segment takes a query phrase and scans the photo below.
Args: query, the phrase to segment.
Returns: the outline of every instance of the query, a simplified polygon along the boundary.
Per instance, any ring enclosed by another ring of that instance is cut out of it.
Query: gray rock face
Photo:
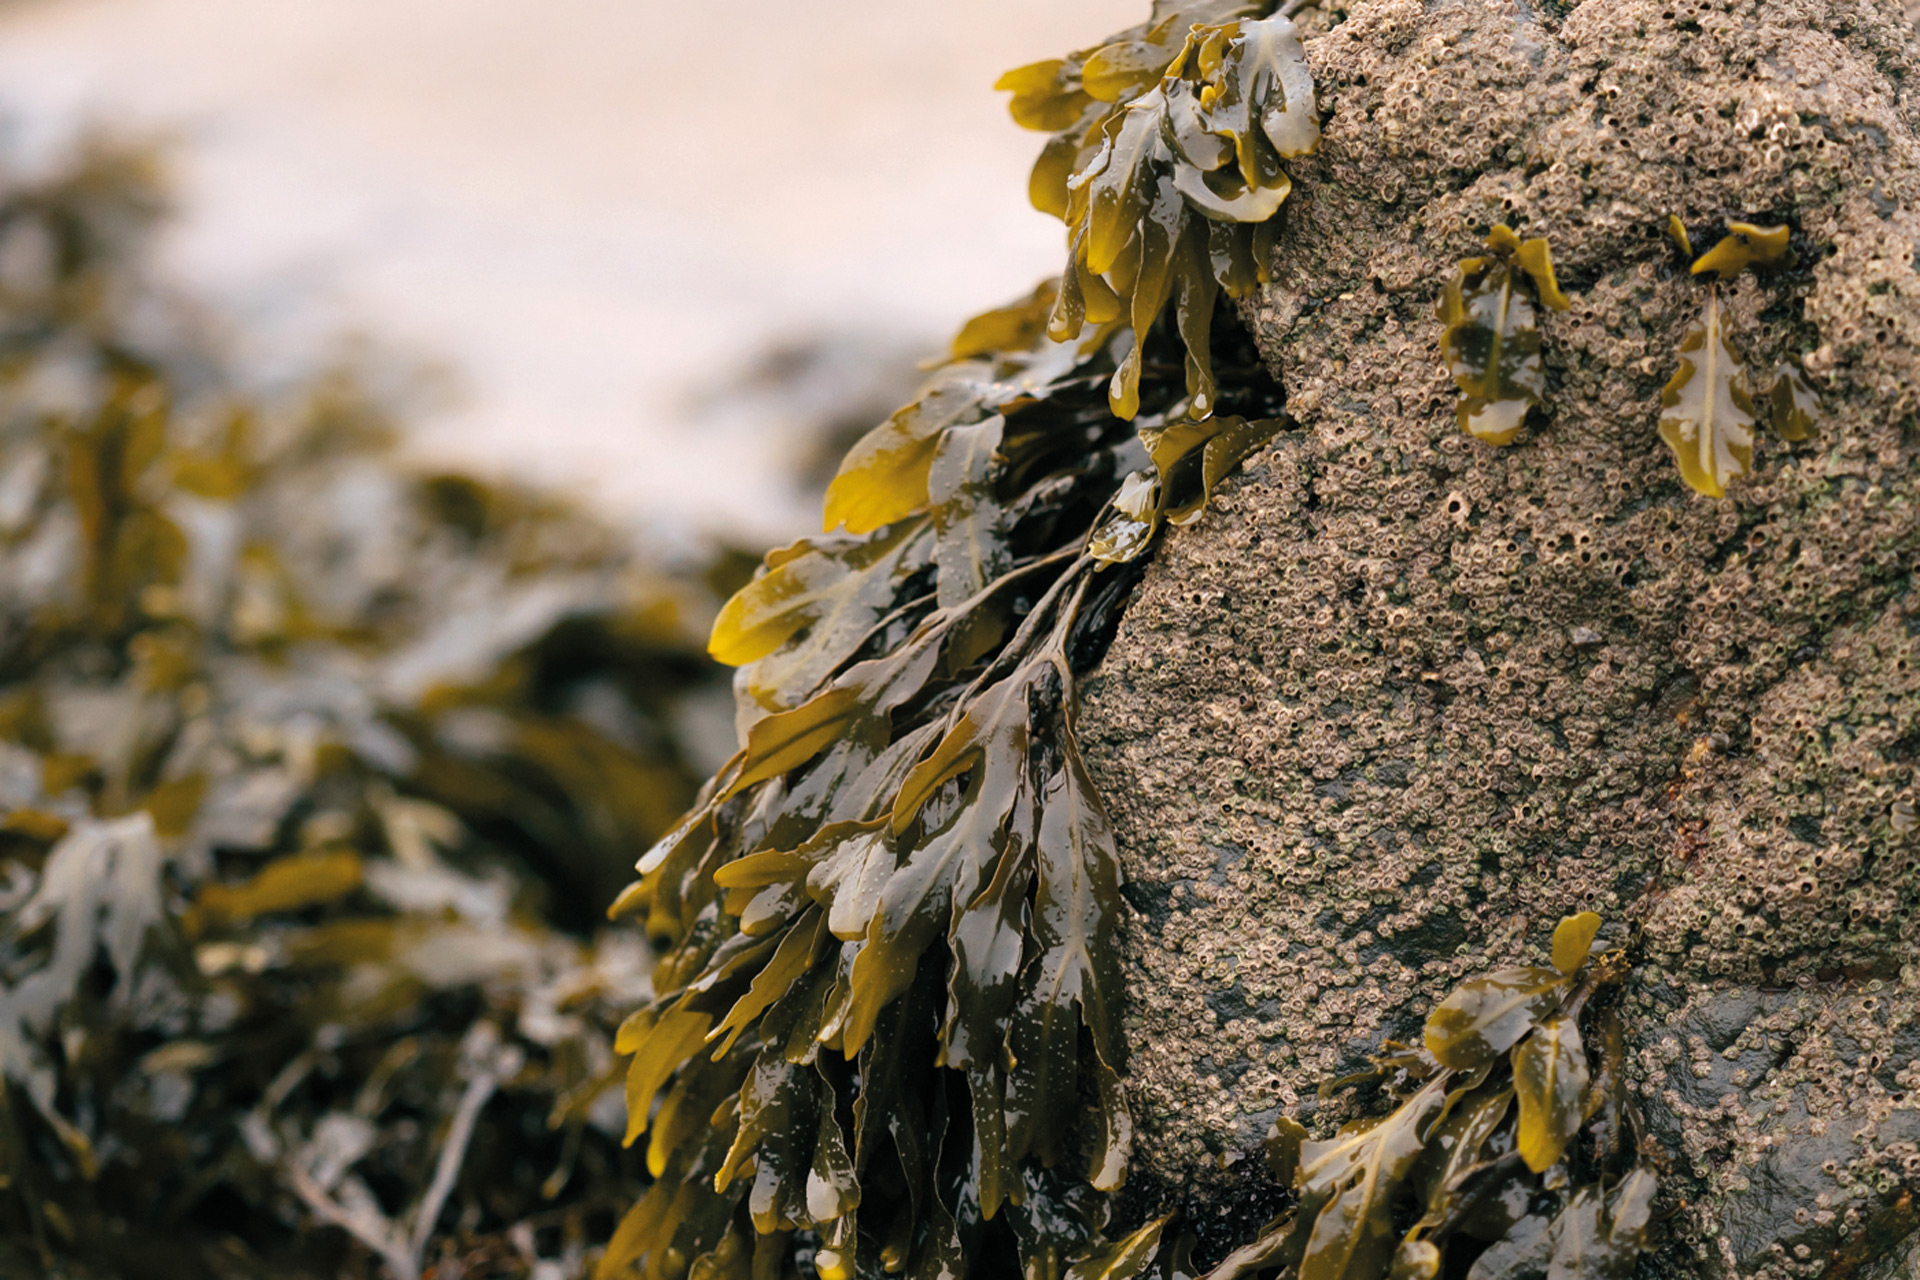
[[[1428,1008],[1461,976],[1540,957],[1559,917],[1592,908],[1644,956],[1625,1004],[1636,1087],[1671,1168],[1674,1274],[1849,1275],[1913,1227],[1920,1180],[1920,841],[1911,810],[1920,776],[1920,433],[1920,149],[1914,138],[1920,51],[1902,10],[1856,0],[1588,0],[1569,11],[1502,0],[1375,0],[1308,44],[1328,123],[1320,155],[1298,166],[1271,284],[1246,313],[1300,423],[1248,466],[1200,525],[1169,538],[1088,692],[1082,734],[1120,833],[1135,914],[1127,937],[1138,1177],[1149,1195],[1176,1188],[1206,1215],[1259,1189],[1244,1153],[1282,1110],[1323,1129],[1354,1109],[1351,1090],[1322,1101],[1315,1090],[1390,1038],[1414,1038]],[[1685,489],[1656,430],[1661,389],[1710,286],[1689,277],[1662,232],[1674,213],[1706,249],[1729,218],[1792,224],[1797,267],[1719,288],[1754,380],[1801,354],[1825,401],[1817,435],[1796,445],[1762,434],[1752,475],[1715,500]],[[1550,396],[1514,445],[1495,450],[1459,432],[1432,308],[1442,280],[1500,222],[1549,239],[1572,310],[1543,321]]]

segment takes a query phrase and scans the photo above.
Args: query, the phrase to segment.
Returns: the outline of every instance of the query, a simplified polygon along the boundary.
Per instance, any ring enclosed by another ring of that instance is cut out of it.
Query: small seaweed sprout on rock
[[[1505,224],[1494,226],[1485,241],[1490,254],[1464,259],[1444,289],[1436,309],[1444,328],[1441,339],[1442,357],[1459,388],[1458,417],[1463,430],[1485,443],[1504,446],[1515,439],[1528,413],[1543,404],[1546,388],[1537,307],[1565,312],[1570,305],[1557,284],[1546,238],[1538,237],[1523,241]]]
[[[1683,479],[1693,490],[1712,497],[1724,496],[1726,483],[1751,471],[1755,424],[1763,415],[1781,438],[1790,442],[1809,438],[1819,409],[1818,400],[1798,363],[1783,360],[1758,406],[1749,376],[1723,315],[1718,285],[1749,269],[1784,267],[1791,262],[1788,226],[1765,227],[1738,221],[1727,223],[1727,235],[1691,264],[1690,275],[1711,274],[1702,318],[1682,337],[1679,369],[1663,389],[1660,435],[1672,450]],[[1692,258],[1691,241],[1678,217],[1670,217],[1667,232],[1684,257]]]

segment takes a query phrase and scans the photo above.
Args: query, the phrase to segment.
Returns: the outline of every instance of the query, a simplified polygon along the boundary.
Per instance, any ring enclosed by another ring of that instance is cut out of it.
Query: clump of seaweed
[[[1500,447],[1510,443],[1518,434],[1529,410],[1542,405],[1546,389],[1537,306],[1564,312],[1570,305],[1556,281],[1547,240],[1542,236],[1522,241],[1510,227],[1495,224],[1485,242],[1490,254],[1463,260],[1445,287],[1435,309],[1443,327],[1441,354],[1461,394],[1457,409],[1461,429],[1480,440]]]
[[[691,815],[640,860],[641,878],[613,909],[640,912],[667,950],[655,974],[657,998],[620,1029],[619,1048],[634,1055],[628,1082],[630,1140],[645,1135],[654,1184],[619,1226],[598,1275],[777,1274],[798,1259],[823,1277],[987,1273],[997,1266],[1055,1280],[1102,1227],[1127,1166],[1131,1125],[1119,1087],[1118,868],[1111,833],[1073,739],[1074,681],[1098,655],[1133,574],[1101,567],[1138,556],[1164,519],[1192,519],[1223,474],[1282,425],[1278,393],[1235,323],[1209,327],[1210,357],[1225,371],[1217,414],[1201,421],[1152,333],[1132,425],[1111,413],[1106,389],[1130,341],[1102,330],[1059,344],[1040,332],[1056,293],[1045,286],[1026,301],[971,321],[921,396],[852,449],[826,496],[826,523],[843,531],[778,550],[716,620],[712,652],[737,664],[745,747],[711,783]],[[1158,496],[1136,507],[1123,495],[1143,485]]]
[[[1292,188],[1281,161],[1313,153],[1321,137],[1312,79],[1295,26],[1271,4],[1229,0],[1160,1],[1148,21],[1091,50],[1010,70],[996,87],[1013,92],[1012,114],[1023,126],[1053,133],[1033,171],[1029,195],[1037,208],[1061,218],[1068,226],[1069,256],[1046,333],[1062,343],[1080,337],[1084,326],[1128,326],[1137,339],[1113,372],[1109,403],[1114,415],[1131,421],[1138,412],[1144,346],[1157,318],[1177,292],[1177,324],[1185,349],[1190,416],[1202,419],[1214,411],[1217,392],[1207,332],[1219,290],[1238,300],[1267,279],[1279,210]]]
[[[649,930],[666,944],[654,1002],[624,1025],[631,1140],[645,1133],[654,1185],[620,1225],[598,1274],[778,1273],[796,1258],[824,1277],[1019,1267],[1036,1280],[1054,1279],[1102,1228],[1126,1168],[1131,1127],[1119,1087],[1118,866],[1110,833],[1073,739],[1074,679],[1096,656],[1133,576],[1099,569],[1138,558],[1163,522],[1194,519],[1219,479],[1282,425],[1279,398],[1237,324],[1215,325],[1221,283],[1243,295],[1257,279],[1255,233],[1286,194],[1278,157],[1309,148],[1318,128],[1298,44],[1284,18],[1240,22],[1258,7],[1217,5],[1165,14],[1094,53],[1011,73],[1017,120],[1059,132],[1036,170],[1035,198],[1073,226],[1075,264],[1024,301],[970,320],[919,398],[853,446],[825,497],[825,535],[770,554],[764,572],[721,610],[710,649],[737,666],[744,745],[686,821],[641,859],[641,879],[614,908],[645,912]],[[1178,277],[1185,382],[1153,325]]]
[[[1711,497],[1724,496],[1726,483],[1751,471],[1755,424],[1764,415],[1781,439],[1798,442],[1811,436],[1819,402],[1797,362],[1783,361],[1757,406],[1744,362],[1722,315],[1718,286],[1749,269],[1778,268],[1791,262],[1788,226],[1765,227],[1737,221],[1727,223],[1727,234],[1689,267],[1691,276],[1711,274],[1702,319],[1686,331],[1679,348],[1680,368],[1662,390],[1659,434],[1673,452],[1682,477],[1693,490]],[[1678,217],[1669,217],[1668,233],[1684,257],[1692,257],[1691,240]]]
[[[1035,201],[1069,221],[1073,257],[1062,279],[968,323],[919,398],[854,445],[825,497],[826,534],[777,551],[720,613],[710,649],[734,665],[744,745],[682,823],[648,851],[613,913],[639,912],[664,947],[653,1001],[622,1025],[630,1128],[656,1181],[621,1223],[598,1267],[599,1280],[699,1277],[1023,1274],[1032,1280],[1192,1275],[1192,1243],[1169,1218],[1110,1230],[1129,1155],[1114,939],[1120,874],[1111,833],[1073,737],[1075,690],[1161,527],[1197,519],[1218,481],[1286,425],[1280,397],[1222,300],[1257,283],[1288,182],[1278,163],[1318,138],[1303,54],[1284,18],[1253,18],[1254,5],[1172,9],[1096,51],[1010,73],[1016,119],[1057,132],[1035,172]],[[1278,1270],[1307,1279],[1437,1275],[1444,1258],[1506,1247],[1523,1267],[1565,1251],[1609,1273],[1638,1254],[1654,1182],[1626,1148],[1618,1088],[1592,1089],[1581,1019],[1622,965],[1585,965],[1597,917],[1562,926],[1553,969],[1512,971],[1469,985],[1435,1012],[1428,1047],[1395,1052],[1380,1068],[1402,1101],[1392,1116],[1318,1144],[1286,1124],[1272,1158],[1297,1205],[1212,1274],[1224,1278]],[[1542,239],[1522,243],[1503,226],[1453,288],[1460,358],[1483,360],[1489,412],[1502,413],[1540,363],[1528,296],[1564,307]],[[1182,288],[1178,338],[1153,331],[1176,277]],[[1583,1129],[1603,1136],[1591,1153],[1569,1150]]]
[[[489,1256],[575,1268],[641,1186],[641,1169],[624,1151],[614,1027],[649,987],[645,944],[567,910],[606,896],[633,848],[668,826],[695,790],[676,727],[687,696],[715,683],[689,624],[703,612],[697,593],[651,574],[624,540],[567,507],[458,476],[410,474],[387,457],[385,411],[343,373],[271,397],[246,392],[137,268],[148,229],[164,205],[152,166],[138,153],[96,148],[49,178],[0,180],[0,787],[0,1274],[72,1277],[212,1276],[236,1280],[373,1274],[409,1280],[443,1257]]]
[[[1375,1073],[1398,1103],[1387,1116],[1354,1121],[1326,1140],[1314,1140],[1292,1119],[1278,1120],[1264,1150],[1269,1174],[1294,1190],[1295,1202],[1252,1241],[1226,1256],[1203,1280],[1279,1275],[1300,1280],[1430,1280],[1443,1275],[1499,1280],[1544,1276],[1628,1277],[1646,1244],[1659,1179],[1639,1152],[1638,1122],[1627,1098],[1621,1030],[1605,996],[1629,970],[1619,952],[1588,956],[1601,918],[1587,912],[1561,920],[1553,939],[1552,966],[1504,970],[1462,984],[1431,1012],[1421,1046],[1393,1046],[1375,1061]],[[1075,1274],[1105,1280],[1192,1275],[1185,1235],[1171,1216],[1150,1221],[1077,1268]]]

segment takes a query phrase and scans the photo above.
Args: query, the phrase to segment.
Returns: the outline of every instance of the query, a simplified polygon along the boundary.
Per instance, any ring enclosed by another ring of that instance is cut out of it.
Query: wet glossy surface
[[[1660,436],[1672,450],[1683,480],[1698,492],[1713,497],[1723,496],[1727,482],[1751,470],[1756,411],[1747,387],[1745,366],[1725,326],[1717,293],[1709,292],[1700,322],[1690,328],[1680,344],[1680,367],[1661,393]]]

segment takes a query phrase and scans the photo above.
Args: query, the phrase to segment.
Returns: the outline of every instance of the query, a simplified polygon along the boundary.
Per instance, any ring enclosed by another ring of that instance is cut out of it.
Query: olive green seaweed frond
[[[1755,386],[1731,331],[1719,287],[1747,270],[1779,269],[1791,264],[1790,228],[1731,221],[1714,247],[1691,262],[1690,276],[1709,276],[1701,320],[1688,328],[1679,346],[1679,367],[1662,391],[1659,433],[1674,454],[1681,477],[1690,488],[1709,497],[1724,497],[1728,483],[1752,471],[1755,424],[1765,420],[1782,439],[1792,443],[1810,438],[1820,405],[1798,362],[1782,361],[1766,387]],[[1667,232],[1684,257],[1692,258],[1691,241],[1678,217],[1670,217]]]
[[[1195,418],[1212,413],[1217,394],[1207,334],[1217,291],[1239,299],[1267,280],[1279,211],[1293,185],[1281,162],[1316,151],[1321,127],[1306,56],[1293,23],[1266,4],[1201,0],[1183,4],[1157,4],[1151,20],[1092,50],[1015,69],[997,87],[1013,92],[1012,113],[1019,124],[1053,133],[1034,169],[1029,191],[1035,207],[1061,218],[1068,226],[1069,260],[1047,328],[1053,339],[1072,340],[1087,326],[1123,323],[1144,340],[1169,301],[1176,298],[1176,323],[1187,352],[1187,388]],[[1109,401],[1116,416],[1131,420],[1139,410],[1142,344],[1137,341],[1113,374]]]
[[[1495,224],[1485,242],[1490,254],[1464,259],[1444,288],[1436,310],[1444,328],[1441,339],[1442,356],[1461,393],[1457,411],[1462,430],[1491,445],[1507,445],[1516,437],[1529,411],[1543,404],[1547,386],[1538,325],[1539,308],[1563,312],[1570,306],[1556,279],[1546,238],[1519,239],[1510,227]]]
[[[1798,360],[1782,360],[1765,386],[1754,386],[1720,297],[1720,287],[1747,271],[1766,272],[1793,265],[1790,227],[1729,221],[1724,236],[1708,251],[1695,257],[1691,237],[1679,216],[1669,216],[1663,230],[1695,277],[1707,277],[1702,318],[1687,328],[1680,342],[1678,368],[1662,390],[1659,435],[1672,451],[1682,480],[1693,490],[1711,497],[1724,497],[1728,483],[1752,471],[1756,424],[1765,421],[1783,441],[1799,442],[1812,436],[1820,401]],[[1488,445],[1510,445],[1532,411],[1546,403],[1547,381],[1539,324],[1541,310],[1566,311],[1571,304],[1558,285],[1545,236],[1522,241],[1510,227],[1495,224],[1485,242],[1489,254],[1463,259],[1437,301],[1442,358],[1460,391],[1457,412],[1462,429]]]

